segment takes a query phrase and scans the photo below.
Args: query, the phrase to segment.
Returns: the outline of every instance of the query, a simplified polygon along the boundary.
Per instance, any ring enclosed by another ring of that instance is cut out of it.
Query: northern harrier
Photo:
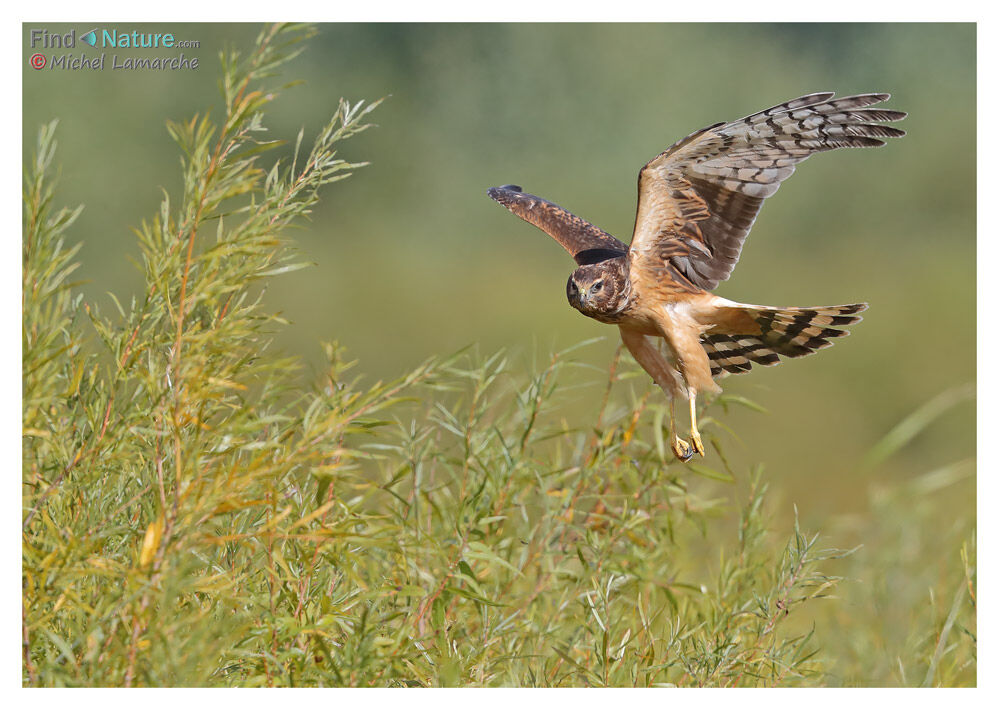
[[[881,123],[902,120],[905,112],[869,107],[887,100],[890,94],[869,94],[837,98],[831,92],[806,95],[730,123],[718,123],[687,136],[647,163],[639,172],[637,213],[631,247],[553,203],[509,185],[488,189],[487,195],[556,239],[579,264],[567,282],[568,303],[588,317],[617,326],[628,350],[670,398],[671,449],[683,461],[705,451],[697,427],[695,403],[697,393],[721,391],[715,379],[724,373],[747,372],[753,364],[776,365],[784,357],[801,357],[832,344],[829,339],[849,334],[839,328],[856,322],[867,304],[798,308],[767,307],[734,302],[709,293],[722,281],[728,279],[739,257],[745,239],[763,203],[795,169],[795,165],[815,153],[843,147],[875,147],[885,145],[883,139],[904,136],[904,131]],[[679,396],[689,401],[692,445],[677,436],[673,401]]]

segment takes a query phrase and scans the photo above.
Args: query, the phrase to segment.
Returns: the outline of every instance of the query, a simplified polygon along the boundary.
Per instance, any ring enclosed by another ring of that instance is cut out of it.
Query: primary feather
[[[709,291],[730,275],[740,255],[742,246],[762,205],[794,171],[796,165],[813,154],[842,147],[875,147],[884,145],[885,139],[902,136],[904,131],[878,122],[899,121],[907,115],[901,111],[865,108],[889,99],[889,94],[873,93],[834,99],[831,91],[807,95],[778,105],[736,121],[714,125],[686,136],[645,165],[639,175],[639,197],[631,253],[667,260],[695,285]]]

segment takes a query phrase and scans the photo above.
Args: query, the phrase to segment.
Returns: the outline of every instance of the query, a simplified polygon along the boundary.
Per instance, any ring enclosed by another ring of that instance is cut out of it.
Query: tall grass
[[[54,124],[43,127],[25,182],[23,357],[23,681],[26,685],[453,686],[769,686],[836,682],[812,626],[841,578],[828,571],[844,554],[798,528],[772,531],[764,474],[730,471],[722,447],[725,408],[751,403],[721,396],[703,414],[704,431],[714,450],[706,465],[677,463],[664,443],[665,405],[630,361],[615,357],[591,431],[570,430],[559,414],[572,402],[569,384],[585,374],[566,351],[528,373],[504,356],[464,353],[423,363],[396,381],[366,385],[334,344],[327,346],[327,369],[313,388],[303,388],[295,360],[274,353],[267,342],[282,320],[265,309],[260,293],[265,282],[302,266],[284,235],[309,214],[321,189],[363,165],[338,158],[342,142],[364,129],[373,104],[342,102],[308,151],[300,133],[286,158],[265,165],[264,156],[282,142],[265,139],[264,110],[277,96],[274,71],[298,52],[311,29],[280,24],[263,30],[252,53],[222,55],[223,114],[216,124],[206,114],[169,128],[182,153],[185,188],[135,231],[143,252],[144,294],[106,314],[73,293],[74,254],[67,232],[80,210],[58,209],[53,198]],[[965,679],[969,599],[962,591],[949,608],[923,676],[912,683]],[[974,600],[972,546],[960,579]]]

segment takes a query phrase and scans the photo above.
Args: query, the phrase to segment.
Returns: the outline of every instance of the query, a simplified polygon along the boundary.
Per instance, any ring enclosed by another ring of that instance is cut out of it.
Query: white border
[[[14,7],[17,17],[10,25],[2,51],[6,85],[21,95],[21,22],[181,21],[196,22],[273,21],[280,16],[312,21],[525,21],[650,22],[729,21],[778,22],[883,21],[978,22],[978,225],[978,360],[979,364],[978,441],[987,443],[980,453],[978,498],[979,544],[978,690],[937,690],[933,700],[978,705],[996,685],[995,620],[995,518],[984,514],[995,503],[999,458],[989,445],[996,429],[997,382],[991,361],[999,350],[999,324],[989,304],[999,303],[999,281],[990,272],[999,261],[999,235],[994,225],[992,189],[995,185],[996,148],[989,134],[995,101],[997,45],[993,10],[983,3],[963,1],[915,5],[898,1],[774,4],[729,0],[705,3],[614,1],[591,6],[550,0],[533,0],[528,3],[389,2],[352,4],[285,1],[275,4],[210,5],[186,0],[138,5],[133,2],[71,3],[60,0]],[[20,615],[20,551],[20,483],[13,470],[20,470],[20,268],[21,182],[21,161],[10,160],[4,173],[2,196],[6,258],[0,259],[2,333],[8,334],[1,352],[4,377],[0,379],[0,447],[11,468],[7,477],[12,495],[3,496],[3,569],[12,571],[3,577],[2,652],[4,688],[21,689]],[[602,707],[628,693],[631,701],[650,690],[562,691],[482,690],[408,691],[404,699],[397,690],[336,690],[334,696],[304,698],[301,694],[323,692],[315,690],[284,691],[308,702],[353,702],[367,706],[400,701],[413,708],[438,708],[472,702],[478,707],[500,707],[511,702],[529,705],[557,702],[577,708]],[[739,705],[770,708],[793,693],[808,692],[807,698],[795,698],[811,707],[840,709],[844,703],[887,701],[886,693],[892,693],[894,702],[918,702],[917,690],[775,690],[764,691],[672,690],[681,695],[647,695],[641,699],[656,704],[673,701],[697,703],[698,707],[731,704],[733,692],[740,692]],[[103,707],[134,704],[140,700],[121,691],[90,690],[68,697],[58,691],[21,690],[17,700],[34,708],[93,702]],[[141,701],[144,707],[166,707],[213,691],[183,690],[145,690]],[[238,689],[238,705],[249,708],[274,706],[274,695]],[[7,135],[21,136],[21,111],[6,113]],[[925,324],[931,334],[936,324]]]

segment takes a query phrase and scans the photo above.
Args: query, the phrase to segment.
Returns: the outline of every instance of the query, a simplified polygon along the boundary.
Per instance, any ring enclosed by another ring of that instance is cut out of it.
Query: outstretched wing
[[[522,192],[520,187],[515,185],[505,185],[487,190],[487,195],[504,206],[516,215],[546,232],[562,245],[580,265],[590,264],[625,255],[628,250],[627,245],[600,229],[553,203],[531,194]]]
[[[685,137],[645,165],[639,175],[639,198],[631,252],[668,261],[694,284],[709,291],[729,277],[739,257],[745,239],[765,199],[776,192],[781,182],[793,174],[796,164],[815,153],[843,147],[874,147],[884,145],[883,139],[902,136],[902,129],[879,124],[903,119],[907,115],[900,111],[864,108],[888,100],[890,94],[867,94],[834,99],[831,91],[801,97],[733,122],[716,124]]]

